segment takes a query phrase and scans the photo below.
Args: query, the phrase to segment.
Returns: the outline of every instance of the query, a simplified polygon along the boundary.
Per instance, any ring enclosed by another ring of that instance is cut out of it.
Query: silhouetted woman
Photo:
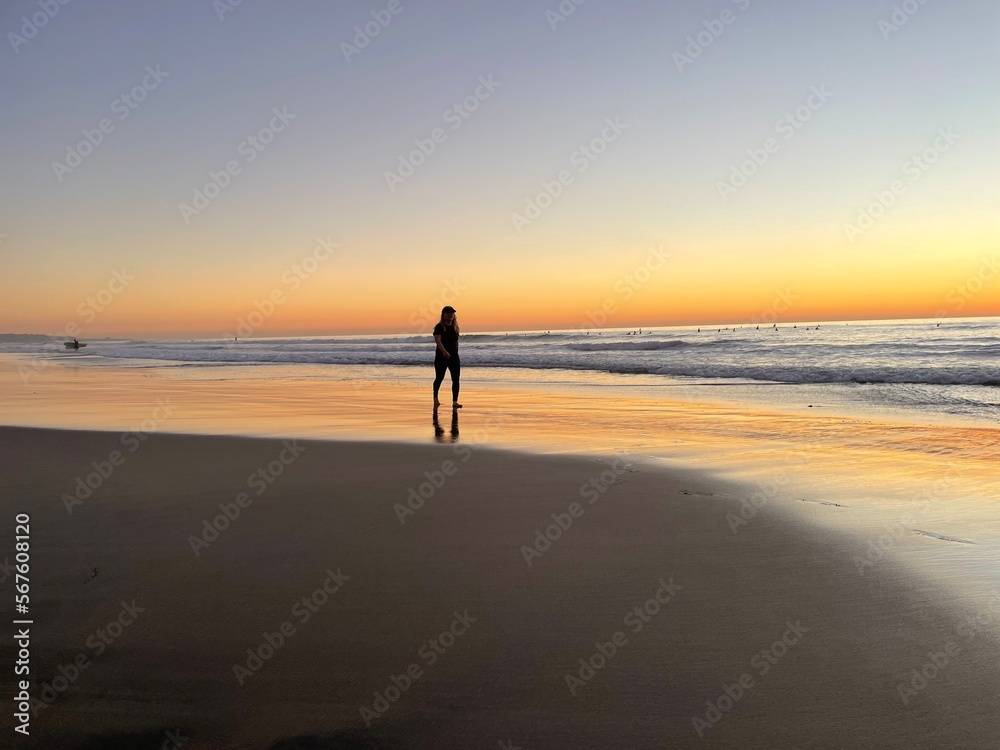
[[[463,407],[458,401],[460,385],[460,372],[461,366],[458,350],[458,340],[460,331],[454,308],[446,305],[442,310],[440,320],[433,331],[436,346],[435,353],[435,379],[433,385],[434,405],[435,409],[440,406],[438,395],[446,370],[450,372],[453,398],[453,408],[457,409]]]

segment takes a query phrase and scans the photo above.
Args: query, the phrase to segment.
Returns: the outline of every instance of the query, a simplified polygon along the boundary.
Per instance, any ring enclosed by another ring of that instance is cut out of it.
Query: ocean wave
[[[462,361],[466,368],[483,368],[591,371],[622,375],[659,375],[667,378],[713,380],[741,380],[798,384],[836,384],[861,385],[886,384],[913,384],[951,386],[965,385],[998,386],[1000,375],[996,367],[989,369],[974,366],[945,368],[890,368],[886,366],[859,367],[846,363],[838,367],[827,365],[804,365],[785,362],[742,364],[727,362],[676,362],[667,364],[655,361],[617,360],[606,357],[587,358],[584,351],[575,356],[533,356],[529,353],[495,353],[481,352],[463,354]],[[433,360],[433,351],[412,352],[347,350],[339,352],[221,351],[214,349],[210,351],[173,353],[168,359],[195,365],[230,365],[289,364],[327,366],[378,366],[429,367]],[[155,352],[132,352],[120,358],[158,359]],[[117,359],[121,352],[94,351],[105,357]],[[609,355],[623,350],[611,349]]]
[[[723,341],[715,341],[697,342],[678,339],[671,339],[666,341],[660,340],[591,343],[565,344],[564,348],[574,351],[588,351],[592,352],[609,351],[649,351],[668,350],[689,347],[711,347],[726,346],[748,342],[748,339],[731,339]]]
[[[660,330],[634,337],[622,331],[603,330],[601,337],[577,331],[541,333],[470,333],[461,335],[462,360],[466,367],[588,371],[624,375],[636,374],[708,381],[857,385],[904,384],[935,386],[998,386],[1000,382],[1000,344],[995,323],[982,323],[954,331],[952,327],[930,328],[913,324],[858,326],[823,326],[822,330],[784,327],[778,332],[748,329],[721,333],[714,329],[698,332],[688,329]],[[274,365],[346,366],[377,365],[429,367],[434,358],[434,341],[429,334],[415,334],[306,337],[153,341],[89,340],[87,362],[98,364],[183,364],[192,367]],[[0,351],[58,358],[65,357],[61,341],[47,336],[20,336],[0,334]],[[84,361],[76,352],[72,361]]]

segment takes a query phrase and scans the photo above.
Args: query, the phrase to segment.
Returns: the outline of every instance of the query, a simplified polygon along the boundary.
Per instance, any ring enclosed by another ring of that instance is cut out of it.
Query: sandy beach
[[[85,2],[25,0],[3,4],[6,34],[0,237],[0,611],[5,615],[0,683],[11,750],[1000,750],[1000,260],[995,231],[997,2],[816,3],[378,2]]]
[[[464,444],[424,445],[1,428],[3,533],[10,537],[15,513],[31,513],[32,647],[39,681],[29,748],[160,748],[180,739],[183,748],[943,748],[994,748],[1000,735],[997,601],[976,603],[911,574],[888,554],[859,569],[865,543],[852,535],[799,522],[776,502],[760,502],[759,490],[698,471],[635,464],[619,454],[542,456]]]

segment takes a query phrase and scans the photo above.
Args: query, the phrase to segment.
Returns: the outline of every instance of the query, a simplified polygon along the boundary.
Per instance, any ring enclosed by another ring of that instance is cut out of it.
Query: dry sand
[[[31,513],[33,694],[54,697],[31,721],[31,738],[16,745],[33,748],[163,748],[180,736],[182,748],[595,748],[738,748],[742,750],[996,749],[1000,744],[1000,669],[995,662],[997,610],[963,601],[936,583],[917,579],[887,555],[858,574],[858,539],[794,522],[777,495],[731,530],[753,489],[681,468],[625,467],[621,456],[539,456],[456,445],[308,442],[157,434],[144,441],[117,433],[0,428],[1,556],[12,557],[13,515]],[[78,480],[116,456],[123,460],[88,498],[66,505]],[[195,554],[190,539],[221,513],[220,502],[240,514]],[[528,565],[524,549],[554,519],[569,527]],[[439,483],[419,509],[401,519],[395,507],[431,478]],[[905,700],[898,689],[933,657],[940,662]],[[12,659],[3,657],[4,695],[12,695]],[[247,668],[249,648],[268,656]],[[580,673],[599,647],[608,655]],[[73,677],[74,659],[86,666]]]

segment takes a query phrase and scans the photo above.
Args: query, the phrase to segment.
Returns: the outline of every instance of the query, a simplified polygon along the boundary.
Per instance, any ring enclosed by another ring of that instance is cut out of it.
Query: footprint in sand
[[[932,532],[914,529],[913,532],[922,535],[940,540],[964,544],[977,544],[971,541],[948,536]]]
[[[837,507],[849,507],[842,504],[829,501],[814,499],[806,499],[804,498],[800,501],[811,503]]]

